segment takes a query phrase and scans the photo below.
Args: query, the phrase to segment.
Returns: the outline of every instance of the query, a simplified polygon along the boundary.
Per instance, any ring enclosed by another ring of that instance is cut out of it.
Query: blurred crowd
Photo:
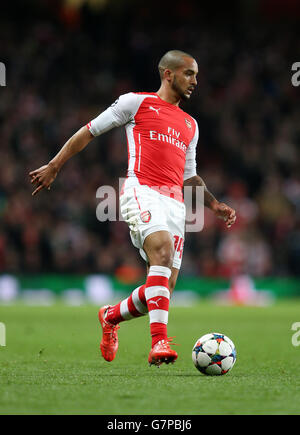
[[[243,10],[238,16],[222,10],[220,15],[211,8],[202,11],[197,1],[175,2],[171,9],[166,5],[147,6],[137,2],[114,2],[95,11],[86,5],[79,9],[70,9],[58,1],[36,2],[19,2],[18,14],[14,13],[14,2],[7,6],[0,18],[0,60],[6,64],[8,86],[0,88],[0,272],[21,273],[55,272],[76,273],[110,273],[128,281],[138,279],[146,272],[137,250],[131,245],[128,229],[124,222],[99,222],[96,217],[96,191],[101,185],[119,186],[118,178],[126,176],[127,162],[126,138],[123,129],[117,129],[97,138],[83,151],[64,166],[51,189],[32,198],[28,172],[48,162],[72,134],[100,113],[121,94],[131,91],[156,91],[159,87],[157,64],[161,56],[170,49],[180,49],[191,53],[199,63],[198,87],[190,101],[181,107],[198,120],[200,132],[197,160],[199,173],[215,196],[236,209],[238,221],[229,231],[209,210],[205,210],[205,226],[202,232],[187,234],[181,275],[217,277],[229,277],[237,273],[247,273],[255,277],[300,275],[300,117],[299,90],[291,85],[291,66],[300,52],[298,21],[278,21],[260,13],[249,16]]]

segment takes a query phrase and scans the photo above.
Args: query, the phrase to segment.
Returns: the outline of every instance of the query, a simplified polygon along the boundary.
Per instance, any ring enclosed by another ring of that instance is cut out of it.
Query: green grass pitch
[[[164,365],[160,368],[148,366],[147,361],[150,345],[148,318],[141,318],[122,323],[119,332],[119,350],[115,360],[110,363],[104,361],[99,352],[100,331],[97,319],[97,306],[72,307],[59,304],[47,307],[33,307],[22,305],[0,306],[0,321],[6,324],[6,347],[0,347],[0,414],[91,414],[140,415],[237,414],[300,414],[300,347],[292,346],[292,324],[300,321],[300,301],[279,302],[270,307],[223,307],[204,302],[191,307],[170,307],[169,336],[176,336],[178,359],[174,365]],[[237,363],[229,374],[219,377],[207,377],[198,372],[192,364],[191,351],[196,339],[206,333],[215,331],[227,334],[234,342],[237,349]]]

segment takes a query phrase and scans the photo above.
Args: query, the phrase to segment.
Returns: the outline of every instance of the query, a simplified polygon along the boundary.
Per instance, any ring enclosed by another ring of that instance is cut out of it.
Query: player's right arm
[[[106,132],[115,127],[123,125],[130,121],[131,117],[136,105],[136,97],[132,92],[121,96],[116,102],[88,124],[77,131],[64,145],[52,160],[47,164],[29,173],[31,183],[36,187],[32,194],[33,196],[45,188],[49,190],[58,173],[66,161],[76,154],[83,150],[93,138]]]
[[[51,161],[47,164],[29,173],[31,179],[31,183],[36,187],[32,194],[33,197],[44,188],[50,190],[50,187],[64,163],[77,153],[84,149],[93,138],[94,137],[86,126],[84,126],[77,131],[64,145],[61,149]]]

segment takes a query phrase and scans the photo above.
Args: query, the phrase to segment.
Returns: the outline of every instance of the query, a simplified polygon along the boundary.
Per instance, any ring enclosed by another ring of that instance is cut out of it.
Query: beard
[[[177,81],[176,76],[174,76],[174,79],[171,86],[173,90],[177,93],[180,98],[180,99],[185,101],[189,100],[189,96],[185,94],[183,90],[179,85]]]

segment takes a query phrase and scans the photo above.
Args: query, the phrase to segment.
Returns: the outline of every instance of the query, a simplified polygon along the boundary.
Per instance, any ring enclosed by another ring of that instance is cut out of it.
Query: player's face
[[[174,74],[173,80],[171,85],[173,90],[177,93],[182,100],[187,100],[189,99],[197,84],[198,67],[197,63],[194,59],[185,57],[184,60],[184,64],[175,71]]]

